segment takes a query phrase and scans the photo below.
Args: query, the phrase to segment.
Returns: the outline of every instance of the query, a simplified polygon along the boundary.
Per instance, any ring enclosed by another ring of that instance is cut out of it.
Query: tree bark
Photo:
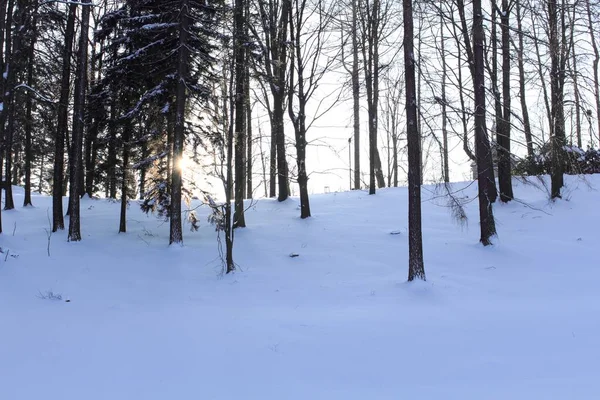
[[[408,208],[409,230],[409,263],[408,282],[417,279],[426,280],[423,258],[421,215],[421,155],[420,134],[418,129],[415,72],[414,46],[413,39],[414,34],[412,0],[403,0],[404,34],[403,46],[404,52],[407,129],[408,151],[409,162],[408,181],[409,204]]]
[[[500,19],[501,23],[502,47],[502,99],[500,111],[501,117],[497,119],[497,131],[498,173],[500,196],[501,202],[510,202],[514,197],[512,184],[511,165],[511,118],[510,69],[511,65],[510,56],[510,28],[509,24],[510,12],[508,0],[502,0],[502,11]]]
[[[480,228],[481,234],[480,241],[484,246],[491,245],[491,238],[496,235],[496,229],[493,214],[488,172],[493,166],[488,155],[491,151],[486,128],[486,104],[485,93],[484,48],[485,37],[483,25],[483,17],[481,4],[481,0],[473,0],[473,63],[472,67],[473,73],[473,80],[475,100],[475,139],[478,177],[478,189],[480,220]]]
[[[85,121],[84,120],[87,80],[88,47],[89,31],[89,20],[91,4],[91,0],[83,0],[82,7],[78,62],[78,73],[74,101],[72,143],[71,176],[69,199],[70,208],[68,241],[81,241],[80,222],[80,189],[82,169],[82,147]]]
[[[306,134],[307,130],[306,125],[306,107],[308,100],[305,90],[305,78],[303,52],[301,44],[302,25],[306,22],[301,18],[304,11],[304,5],[300,6],[296,6],[296,15],[292,12],[291,7],[289,13],[290,41],[294,47],[290,59],[290,71],[288,101],[288,112],[294,127],[295,135],[295,144],[297,155],[298,179],[300,198],[301,219],[309,218],[311,214],[307,182],[308,184],[308,176],[306,166],[306,149],[307,145]],[[298,98],[298,113],[294,112],[293,102],[295,94]],[[298,80],[297,89],[294,80],[295,74]]]
[[[565,143],[564,106],[564,94],[563,90],[565,77],[564,59],[565,51],[565,43],[561,43],[561,39],[560,35],[564,38],[565,27],[564,18],[565,9],[559,10],[558,4],[557,0],[549,0],[547,3],[548,9],[549,39],[551,66],[550,76],[551,96],[551,124],[553,125],[551,141],[552,145],[551,191],[551,199],[561,198],[561,190],[564,185],[564,149]],[[561,16],[562,24],[562,29],[559,29],[559,15]]]
[[[125,233],[127,230],[126,216],[128,199],[128,185],[127,187],[128,179],[130,146],[131,132],[131,122],[127,121],[123,127],[122,146],[123,146],[122,153],[123,160],[122,161],[123,169],[122,173],[121,192],[120,222],[119,227],[119,233]]]
[[[179,38],[177,83],[176,96],[176,107],[175,122],[173,138],[173,166],[171,170],[171,193],[170,216],[170,244],[183,242],[181,209],[182,193],[182,170],[176,166],[182,158],[185,132],[185,112],[187,96],[185,83],[188,73],[189,54],[188,41],[190,18],[188,12],[188,0],[181,0],[181,10],[179,22]]]
[[[449,161],[448,136],[447,121],[448,123],[447,112],[446,85],[447,79],[447,66],[445,50],[445,40],[443,19],[443,15],[440,11],[441,47],[441,53],[440,57],[442,65],[441,99],[442,117],[442,129],[443,151],[443,178],[446,183],[450,182],[449,171]],[[440,0],[440,7],[443,3],[443,0]]]
[[[26,110],[25,133],[25,178],[24,199],[23,206],[32,206],[31,191],[31,175],[33,155],[32,142],[32,133],[33,123],[32,119],[33,103],[33,95],[29,92],[27,93]],[[27,84],[29,87],[33,87],[33,80],[35,48],[37,37],[37,6],[32,17],[32,33],[28,49]]]
[[[518,41],[518,46],[517,55],[519,75],[519,96],[523,122],[523,127],[525,135],[528,156],[533,157],[534,153],[533,142],[530,122],[528,108],[526,100],[526,89],[525,80],[526,82],[524,63],[524,39],[522,23],[521,6],[520,1],[515,1],[517,23]]]
[[[352,0],[352,30],[351,34],[352,40],[352,53],[353,57],[352,64],[352,75],[353,113],[354,150],[354,189],[358,191],[361,187],[360,147],[360,92],[359,69],[359,52],[357,36],[357,6],[357,0]]]
[[[234,200],[235,205],[233,219],[233,228],[242,228],[246,226],[245,222],[244,207],[245,173],[245,145],[246,139],[245,130],[246,118],[245,114],[246,98],[245,88],[246,62],[245,40],[244,29],[244,4],[243,0],[235,0],[234,11],[234,41],[235,85],[235,99],[234,103],[235,115],[235,178],[234,189],[235,193]]]
[[[76,4],[70,4],[68,14],[65,35],[64,48],[62,57],[63,61],[61,77],[61,87],[60,98],[58,107],[57,126],[55,143],[53,177],[53,222],[52,231],[63,230],[64,226],[63,208],[62,201],[64,181],[64,168],[65,138],[67,134],[68,126],[68,111],[69,99],[72,49],[73,45],[76,8]]]
[[[594,87],[594,93],[596,110],[597,132],[599,139],[600,137],[600,83],[599,74],[600,52],[598,48],[598,36],[594,30],[594,23],[592,17],[592,12],[590,4],[590,0],[586,0],[586,8],[588,20],[588,28],[590,36],[590,40],[592,47],[594,55],[592,69],[593,69]],[[593,141],[591,145],[593,146]]]

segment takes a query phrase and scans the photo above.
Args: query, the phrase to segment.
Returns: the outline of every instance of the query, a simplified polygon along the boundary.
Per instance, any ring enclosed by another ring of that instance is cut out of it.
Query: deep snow
[[[283,203],[261,198],[245,214],[249,227],[236,233],[235,256],[241,270],[230,276],[221,276],[214,229],[205,222],[198,233],[185,232],[185,247],[168,247],[168,223],[143,215],[133,203],[129,209],[128,234],[117,234],[119,203],[85,198],[82,202],[82,243],[66,243],[66,231],[51,236],[51,257],[46,254],[50,198],[34,195],[34,207],[3,212],[4,233],[0,237],[0,245],[10,256],[0,258],[0,400],[260,399],[600,399],[600,263],[598,259],[600,216],[600,176],[567,178],[567,199],[550,204],[544,191],[516,182],[515,193],[523,202],[494,206],[499,235],[492,248],[479,246],[475,184],[454,184],[474,200],[466,206],[469,222],[464,228],[453,221],[446,203],[430,185],[423,188],[424,253],[428,282],[407,283],[407,193],[404,188],[380,190],[376,196],[355,192],[311,196],[313,219],[300,221],[297,198]],[[39,298],[49,291],[62,295],[62,301]],[[16,190],[15,204],[22,204],[22,191]],[[208,211],[200,207],[202,222]]]

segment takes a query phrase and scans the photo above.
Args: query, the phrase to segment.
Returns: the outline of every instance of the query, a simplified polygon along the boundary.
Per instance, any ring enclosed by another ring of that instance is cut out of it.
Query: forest
[[[197,197],[212,210],[210,220],[224,234],[226,273],[236,269],[233,254],[234,231],[246,227],[245,213],[249,198],[272,197],[284,203],[294,192],[299,196],[299,218],[311,218],[309,179],[321,167],[310,164],[315,142],[348,155],[349,187],[375,195],[379,188],[408,185],[409,264],[408,280],[424,279],[421,186],[427,182],[449,183],[457,178],[453,171],[472,164],[478,192],[480,243],[489,246],[496,235],[493,203],[509,203],[520,195],[513,187],[513,176],[551,175],[548,198],[561,199],[565,175],[600,173],[600,84],[599,80],[600,2],[596,0],[400,0],[185,0],[2,0],[0,7],[0,145],[3,210],[33,206],[32,191],[52,196],[51,232],[65,231],[68,241],[80,242],[86,221],[80,218],[81,199],[102,197],[121,202],[120,217],[115,217],[115,230],[127,232],[129,205],[169,221],[169,244],[182,244],[185,225],[195,231],[200,223],[190,200]],[[344,104],[352,113],[346,135],[347,148],[315,134],[318,123]],[[15,204],[12,186],[24,187],[24,204]],[[445,195],[455,203],[452,208],[460,220],[461,204],[449,188]]]

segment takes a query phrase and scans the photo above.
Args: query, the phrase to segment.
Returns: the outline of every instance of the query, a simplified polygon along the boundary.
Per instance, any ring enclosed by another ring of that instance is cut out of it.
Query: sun
[[[187,158],[186,157],[181,157],[177,163],[177,167],[182,171],[185,171],[189,169],[191,165],[191,161]]]

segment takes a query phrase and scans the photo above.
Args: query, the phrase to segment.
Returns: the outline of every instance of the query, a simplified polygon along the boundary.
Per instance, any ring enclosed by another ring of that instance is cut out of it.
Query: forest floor
[[[235,258],[240,270],[230,275],[222,276],[214,227],[206,223],[207,207],[198,208],[202,225],[198,232],[184,231],[185,246],[168,246],[168,223],[142,214],[134,201],[128,212],[128,234],[118,234],[119,203],[106,200],[82,199],[82,242],[68,244],[66,231],[51,235],[48,255],[48,218],[52,199],[34,195],[34,206],[1,212],[4,230],[0,241],[0,400],[324,399],[600,399],[600,176],[568,177],[565,199],[552,203],[536,177],[528,185],[515,180],[516,201],[494,207],[499,236],[488,249],[478,244],[478,214],[475,183],[452,184],[454,194],[466,201],[467,222],[457,223],[440,188],[423,187],[424,252],[427,282],[407,283],[407,189],[381,189],[375,197],[361,191],[311,196],[312,218],[300,221],[297,198],[282,202],[259,198],[246,211],[247,228],[235,232]],[[15,204],[22,204],[22,191],[16,188]]]

